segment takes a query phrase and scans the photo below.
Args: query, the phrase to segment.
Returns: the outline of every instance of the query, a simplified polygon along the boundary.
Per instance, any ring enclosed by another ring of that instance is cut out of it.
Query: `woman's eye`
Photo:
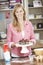
[[[16,13],[21,13],[22,11],[21,9],[19,12],[17,10]]]
[[[22,12],[21,10],[20,12]]]
[[[18,13],[17,11],[16,13]]]

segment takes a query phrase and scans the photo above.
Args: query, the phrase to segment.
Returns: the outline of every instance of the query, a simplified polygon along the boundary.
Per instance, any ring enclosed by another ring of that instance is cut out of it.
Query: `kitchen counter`
[[[31,61],[33,60],[29,61],[29,58],[25,58],[25,60],[23,57],[21,61],[21,58],[16,58],[14,59],[9,62],[5,62],[4,60],[0,60],[0,65],[43,65],[43,62]]]
[[[39,42],[36,42],[36,44],[32,46],[32,49],[37,48],[43,48],[43,43]]]
[[[41,48],[42,47],[43,49],[43,43],[39,42],[36,42],[36,44],[32,46],[32,49],[37,48]],[[5,42],[0,42],[0,45],[2,48],[3,44],[7,43]]]

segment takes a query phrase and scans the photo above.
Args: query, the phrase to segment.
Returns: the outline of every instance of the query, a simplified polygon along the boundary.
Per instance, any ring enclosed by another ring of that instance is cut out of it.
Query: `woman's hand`
[[[17,46],[13,43],[11,46],[11,48],[13,48]]]

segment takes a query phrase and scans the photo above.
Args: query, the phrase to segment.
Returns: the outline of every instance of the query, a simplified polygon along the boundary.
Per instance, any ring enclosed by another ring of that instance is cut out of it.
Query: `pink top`
[[[16,30],[12,25],[12,23],[10,23],[8,27],[7,34],[7,41],[10,48],[12,43],[11,42],[17,43],[18,42],[23,39],[22,33],[21,32],[17,32]],[[35,39],[33,26],[31,22],[29,21],[30,22],[26,21],[25,21],[24,25],[24,29],[25,35],[24,36],[24,40],[27,39],[30,41],[33,41],[35,44]],[[25,56],[29,55],[31,51],[30,51],[31,49],[29,46],[28,48],[30,52],[29,53],[24,54],[20,53],[21,49],[21,47],[17,48],[19,47],[16,47],[12,49],[12,53],[13,53],[19,56]]]

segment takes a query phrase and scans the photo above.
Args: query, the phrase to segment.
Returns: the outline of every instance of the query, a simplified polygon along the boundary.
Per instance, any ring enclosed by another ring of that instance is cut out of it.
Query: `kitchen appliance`
[[[37,26],[38,29],[43,28],[43,23],[38,23]]]

